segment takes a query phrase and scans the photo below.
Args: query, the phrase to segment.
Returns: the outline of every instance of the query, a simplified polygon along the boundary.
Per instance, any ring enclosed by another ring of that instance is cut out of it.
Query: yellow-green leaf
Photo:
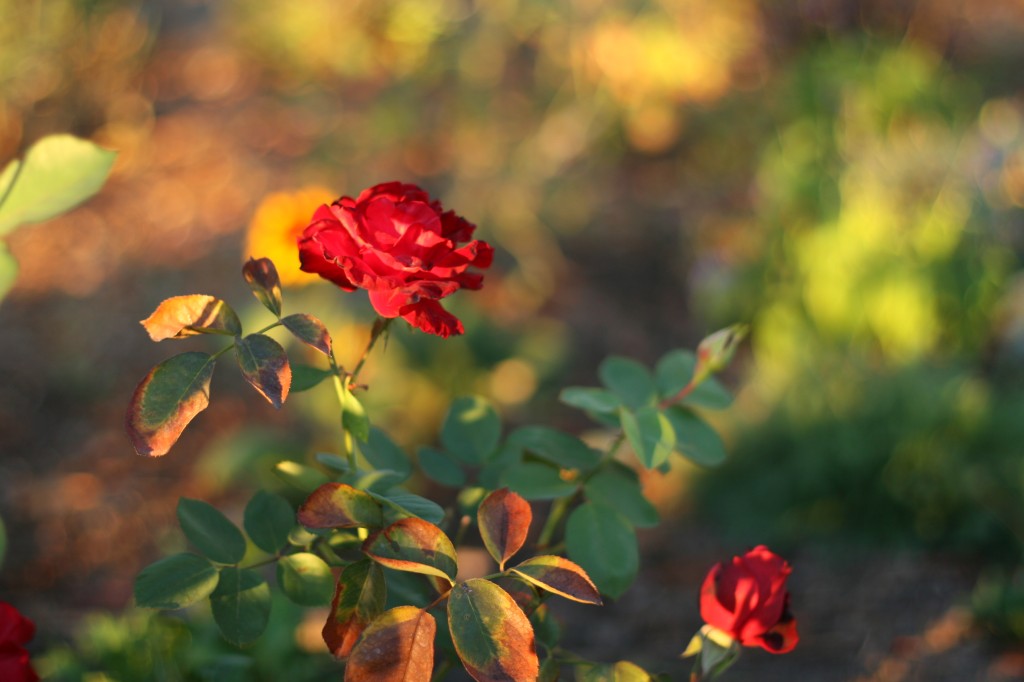
[[[196,294],[171,297],[161,302],[148,318],[140,322],[154,342],[172,338],[183,338],[204,333],[209,333],[236,336],[242,333],[242,329],[238,316],[228,304],[213,296]]]
[[[453,544],[440,528],[417,517],[410,517],[399,520],[369,536],[363,546],[363,552],[382,565],[396,570],[426,574],[446,579],[453,584],[457,573],[457,557]]]

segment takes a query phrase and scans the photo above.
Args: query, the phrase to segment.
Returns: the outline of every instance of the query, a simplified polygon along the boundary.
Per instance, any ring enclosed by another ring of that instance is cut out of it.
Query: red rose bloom
[[[35,632],[35,626],[31,621],[23,616],[16,608],[5,602],[0,602],[0,680],[7,682],[36,682],[39,678],[31,666],[28,652],[23,646],[31,640]]]
[[[342,197],[329,206],[320,206],[298,241],[301,269],[321,276],[347,291],[365,289],[375,310],[384,318],[401,317],[420,330],[445,337],[463,333],[462,323],[440,305],[439,300],[462,288],[479,289],[482,285],[483,274],[467,272],[470,267],[487,268],[492,262],[493,248],[485,242],[471,239],[476,226],[450,211],[443,211],[441,205],[416,185],[389,182],[365,190],[355,199]]]
[[[789,564],[764,546],[758,546],[741,556],[733,557],[730,563],[722,562],[714,566],[706,577],[701,590],[700,605],[701,616],[706,623],[728,634],[745,646],[760,646],[772,653],[787,653],[795,647],[799,639],[795,620],[788,610],[789,595],[784,586],[791,571]]]

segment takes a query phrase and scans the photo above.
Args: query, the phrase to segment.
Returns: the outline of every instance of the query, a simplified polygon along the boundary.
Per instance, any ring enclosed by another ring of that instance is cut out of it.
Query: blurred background
[[[294,271],[289,236],[318,203],[392,178],[420,184],[475,224],[498,253],[481,292],[450,298],[468,333],[448,342],[400,328],[366,368],[371,418],[407,447],[433,442],[450,395],[488,395],[511,425],[540,421],[575,432],[593,427],[556,399],[560,387],[596,384],[596,365],[610,353],[650,362],[731,322],[750,322],[752,336],[725,380],[739,395],[729,412],[712,415],[729,444],[729,462],[712,472],[684,466],[646,483],[668,522],[642,538],[646,566],[637,587],[598,617],[568,613],[571,647],[604,660],[626,658],[682,676],[677,656],[699,624],[695,593],[710,563],[766,542],[795,564],[791,590],[803,640],[793,655],[746,655],[733,676],[745,680],[1007,680],[1024,678],[1024,314],[1024,5],[1014,0],[477,0],[220,0],[0,0],[0,163],[50,132],[72,132],[120,152],[102,194],[63,218],[15,231],[8,243],[22,270],[0,313],[0,511],[10,539],[0,590],[40,626],[34,649],[50,671],[107,670],[113,679],[139,679],[179,637],[211,650],[216,640],[126,609],[135,572],[164,552],[185,546],[173,518],[179,495],[206,499],[237,515],[255,484],[274,486],[269,464],[331,447],[336,406],[325,392],[298,394],[277,414],[228,370],[214,377],[212,404],[167,457],[150,461],[135,456],[121,426],[128,396],[149,367],[182,348],[212,349],[208,338],[155,346],[136,323],[169,295],[206,292],[229,300],[250,326],[269,323],[239,275],[246,256],[272,256],[286,278],[285,311],[314,313],[329,324],[343,364],[359,356],[373,316],[363,294],[347,295]],[[280,679],[296,651],[317,646],[319,625],[294,614],[257,649],[265,679]],[[307,679],[338,674],[324,655]],[[231,679],[225,671],[206,669],[198,679]]]

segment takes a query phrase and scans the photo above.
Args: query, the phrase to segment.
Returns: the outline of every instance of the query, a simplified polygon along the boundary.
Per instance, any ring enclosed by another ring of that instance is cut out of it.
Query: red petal
[[[447,311],[438,303],[432,300],[422,300],[403,309],[402,318],[420,330],[446,338],[452,335],[458,335],[464,332],[462,323],[453,315]]]
[[[780,654],[787,653],[795,648],[799,640],[796,621],[789,611],[788,605],[789,597],[787,593],[784,600],[785,606],[782,617],[779,622],[761,637],[758,644],[771,653]]]

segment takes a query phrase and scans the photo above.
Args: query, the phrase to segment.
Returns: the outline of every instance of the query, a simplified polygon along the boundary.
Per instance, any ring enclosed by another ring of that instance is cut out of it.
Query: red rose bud
[[[401,317],[423,331],[444,337],[463,333],[462,323],[438,302],[461,288],[480,289],[484,275],[467,271],[470,267],[484,269],[492,263],[493,248],[485,242],[471,239],[476,226],[450,211],[443,211],[441,205],[416,185],[391,182],[377,185],[364,191],[355,199],[342,197],[329,206],[320,206],[298,241],[301,269],[331,281],[346,291],[367,290],[374,309],[384,318]]]
[[[713,567],[706,577],[701,590],[700,605],[701,617],[709,625],[748,647],[760,646],[772,653],[787,653],[795,647],[799,639],[794,618],[789,611],[789,595],[785,588],[786,581],[791,569],[787,562],[763,546],[758,546],[741,556],[734,557],[730,562],[722,562]]]
[[[28,651],[23,647],[33,638],[35,631],[35,626],[30,620],[26,618],[13,606],[5,602],[0,602],[0,680],[7,682],[35,682],[40,679],[31,666]]]

